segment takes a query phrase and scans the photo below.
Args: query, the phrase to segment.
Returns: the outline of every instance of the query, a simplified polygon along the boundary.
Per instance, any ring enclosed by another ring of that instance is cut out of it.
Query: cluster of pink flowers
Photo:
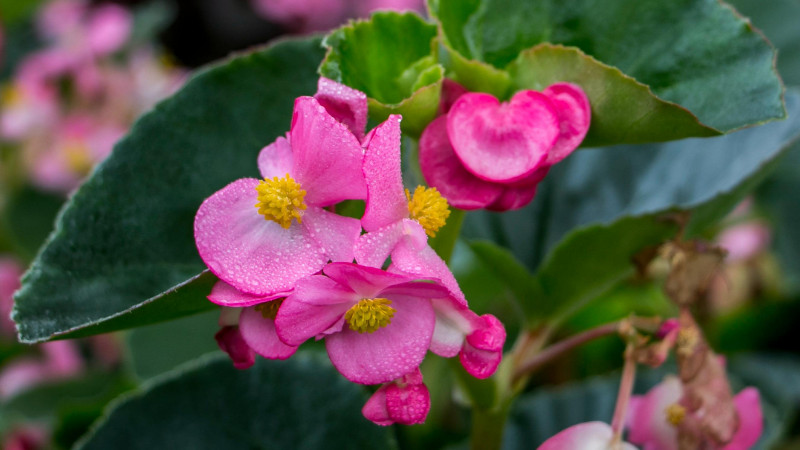
[[[134,119],[160,99],[172,93],[182,82],[183,72],[165,65],[152,48],[130,45],[133,17],[129,11],[118,5],[108,4],[91,7],[83,0],[54,0],[43,7],[37,19],[37,30],[45,45],[43,49],[33,53],[21,62],[10,84],[3,87],[2,110],[0,114],[0,139],[21,146],[22,162],[34,183],[46,190],[66,192],[73,190],[95,164],[107,156],[118,139],[122,137]]]
[[[328,30],[345,22],[348,18],[357,17],[367,17],[371,12],[381,9],[424,12],[424,0],[251,0],[251,5],[256,12],[268,20],[282,25],[296,32],[302,33]]]
[[[412,193],[403,187],[400,165],[400,116],[392,116],[365,135],[367,99],[363,93],[323,78],[315,96],[296,99],[290,132],[264,148],[257,159],[262,179],[239,179],[217,192],[200,205],[195,221],[195,239],[200,256],[219,280],[208,298],[224,307],[217,340],[239,369],[251,366],[255,353],[271,359],[288,359],[306,339],[324,339],[331,362],[348,379],[359,384],[382,385],[362,410],[368,419],[380,425],[421,423],[426,418],[430,401],[419,367],[428,350],[446,357],[458,356],[466,371],[479,378],[491,377],[500,363],[505,336],[504,326],[492,315],[479,316],[468,308],[467,301],[447,266],[426,241],[444,225],[449,213],[447,202],[434,188],[419,187]],[[336,214],[333,206],[346,200],[365,200],[365,211],[361,220]]]

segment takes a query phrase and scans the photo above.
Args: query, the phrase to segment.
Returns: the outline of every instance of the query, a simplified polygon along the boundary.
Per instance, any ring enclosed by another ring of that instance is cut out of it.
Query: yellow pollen
[[[6,107],[19,104],[23,101],[23,95],[19,88],[13,85],[8,85],[3,87],[2,92],[2,96],[0,96],[0,104]]]
[[[88,175],[93,165],[93,162],[90,156],[90,151],[87,146],[80,143],[69,143],[63,148],[63,152],[66,159],[67,166],[74,172],[82,176]]]
[[[411,218],[415,220],[424,228],[427,235],[435,237],[436,232],[444,226],[450,214],[447,201],[435,188],[426,188],[422,186],[418,186],[415,190],[412,196],[407,188],[405,191],[408,202],[408,207]]]
[[[275,177],[271,180],[265,179],[259,183],[256,189],[258,193],[258,202],[255,206],[258,208],[258,212],[264,216],[266,220],[271,220],[279,224],[286,229],[290,228],[293,219],[296,219],[298,223],[302,223],[302,215],[301,211],[307,208],[304,199],[306,191],[301,189],[301,186],[287,173],[284,178]]]
[[[270,319],[274,320],[276,317],[279,309],[285,298],[279,298],[263,303],[259,304],[254,307],[255,310],[260,312],[265,319]]]
[[[363,299],[348,310],[345,314],[345,318],[351,329],[360,333],[371,333],[389,324],[396,311],[394,308],[390,307],[391,301],[385,298],[375,298],[371,299]]]
[[[664,410],[668,422],[674,426],[680,425],[685,418],[686,414],[686,409],[682,406],[676,403],[669,406]]]

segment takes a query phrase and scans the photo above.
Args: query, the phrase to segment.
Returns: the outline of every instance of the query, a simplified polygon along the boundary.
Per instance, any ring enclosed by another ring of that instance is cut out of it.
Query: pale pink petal
[[[333,280],[351,290],[360,296],[360,298],[371,298],[380,297],[380,293],[388,287],[408,282],[415,278],[399,274],[390,273],[376,268],[368,267],[347,263],[331,263],[324,267],[324,273]]]
[[[224,307],[238,308],[255,305],[261,303],[278,298],[288,296],[290,292],[283,292],[265,296],[261,295],[255,295],[242,292],[224,281],[220,280],[213,286],[211,293],[206,297],[212,302],[218,304]]]
[[[259,182],[255,179],[241,179],[230,184],[206,199],[200,207],[195,218],[195,240],[200,256],[214,274],[237,289],[250,294],[267,296],[290,291],[298,280],[319,271],[328,260],[328,256],[306,232],[302,225],[295,223],[288,229],[261,216],[256,209],[257,194],[255,189]]]
[[[552,85],[545,89],[542,93],[549,98],[557,113],[560,126],[560,135],[554,146],[548,153],[545,161],[546,165],[552,165],[562,160],[578,147],[586,135],[590,126],[591,118],[591,107],[587,96],[579,86],[570,83],[560,82]]]
[[[405,235],[407,227],[405,221],[399,221],[377,230],[361,235],[356,242],[354,250],[355,261],[360,265],[377,268],[381,268],[386,260],[397,244]]]
[[[241,332],[242,337],[249,347],[262,356],[269,359],[287,359],[295,353],[298,346],[288,345],[281,341],[276,332],[276,327],[273,319],[264,317],[260,311],[256,311],[254,307],[249,307],[244,310],[241,315],[239,328]]]
[[[318,81],[318,90],[314,97],[328,112],[332,117],[346,125],[350,130],[359,140],[363,140],[367,121],[367,114],[368,110],[366,94],[362,92],[332,80],[321,76]]]
[[[753,257],[768,247],[771,237],[771,233],[769,227],[762,223],[745,223],[730,228],[723,231],[717,239],[720,245],[728,251],[726,259],[729,262],[742,261]]]
[[[362,415],[369,420],[378,425],[383,426],[388,426],[393,424],[394,422],[390,417],[386,402],[386,391],[389,384],[380,387],[368,400],[362,409]]]
[[[84,362],[76,343],[73,341],[61,340],[63,341],[54,341],[41,344],[40,347],[44,355],[44,363],[49,376],[60,377],[67,377],[78,373],[82,371],[84,367]]]
[[[234,367],[241,370],[251,367],[255,361],[255,353],[244,339],[238,326],[224,326],[214,336],[220,349],[228,354],[233,363]]]
[[[8,398],[48,378],[47,369],[43,363],[33,358],[18,358],[5,365],[0,375],[0,399]]]
[[[292,173],[293,162],[292,149],[291,145],[288,139],[284,137],[278,137],[276,141],[263,148],[258,155],[257,162],[261,176],[266,179],[271,179],[275,177],[283,178],[288,174]]]
[[[302,226],[305,230],[305,234],[316,242],[317,246],[322,249],[329,259],[335,262],[352,262],[354,258],[354,247],[361,232],[361,225],[358,219],[336,215],[321,208],[309,206],[304,214]]]
[[[730,443],[720,449],[723,450],[745,450],[749,449],[757,442],[763,431],[763,416],[760,401],[760,396],[758,390],[753,387],[748,387],[739,392],[734,399],[737,412],[740,420],[739,427]]]
[[[481,93],[470,93],[462,95],[453,106],[447,116],[447,132],[453,149],[467,170],[481,179],[494,182],[512,182],[526,177],[539,167],[559,136],[559,121],[552,104],[547,97],[536,91],[524,90],[514,95],[509,103],[502,104],[492,95]]]
[[[315,275],[302,280],[297,284],[294,294],[285,299],[278,312],[276,319],[276,326],[278,334],[284,342],[294,345],[299,345],[307,339],[324,333],[340,321],[348,309],[363,298],[348,288],[327,277]]]
[[[612,450],[611,443],[613,432],[611,428],[608,424],[600,422],[587,422],[575,425],[562,431],[550,438],[537,448],[540,450]],[[624,442],[619,449],[624,450],[636,450],[636,447]]]
[[[361,221],[362,225],[367,232],[375,231],[407,217],[409,213],[408,206],[404,191],[401,172],[401,138],[400,123],[401,115],[392,115],[384,122],[375,129],[366,148],[363,165],[363,169],[367,187],[366,209]]]
[[[669,406],[678,402],[683,394],[683,390],[680,380],[673,376],[668,376],[659,384],[654,387],[643,396],[633,396],[639,399],[637,408],[629,412],[630,416],[628,417],[629,429],[628,441],[638,445],[647,445],[660,450],[677,450],[677,429],[667,421],[665,411]]]
[[[468,210],[483,208],[495,201],[501,194],[503,190],[502,185],[481,180],[468,171],[463,165],[452,148],[447,132],[447,116],[441,116],[430,123],[421,136],[419,144],[419,159],[420,167],[427,184],[436,188],[447,200],[450,205],[457,208]]]
[[[359,141],[346,126],[335,120],[313,97],[301,97],[296,100],[290,136],[294,160],[293,176],[307,193],[305,199],[307,204],[313,206],[328,206],[347,199],[364,199],[366,195],[366,186],[361,168],[363,156],[362,149]]]
[[[104,55],[119,50],[129,38],[132,30],[133,18],[130,12],[124,8],[120,6],[112,4],[105,4],[96,7],[89,18],[86,30],[88,47],[95,53],[99,55]]]
[[[396,311],[389,325],[370,333],[358,333],[345,326],[342,332],[326,337],[326,346],[330,359],[339,372],[351,381],[362,384],[377,384],[390,381],[417,368],[422,361],[429,347],[434,325],[434,314],[429,300],[412,297],[395,297],[390,298]]]
[[[81,26],[81,20],[86,11],[86,2],[78,0],[53,0],[55,1],[45,2],[36,17],[37,31],[42,35],[49,38],[56,38]]]

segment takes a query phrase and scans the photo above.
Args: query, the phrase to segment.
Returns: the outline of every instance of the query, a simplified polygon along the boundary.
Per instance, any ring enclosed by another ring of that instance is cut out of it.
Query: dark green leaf
[[[709,127],[725,132],[750,124],[785,116],[781,101],[782,87],[774,69],[772,48],[746,21],[725,4],[716,0],[615,0],[600,2],[585,0],[546,0],[531,2],[508,2],[501,0],[432,0],[431,9],[440,22],[444,47],[468,59],[485,62],[503,70],[524,50],[544,42],[576,47],[602,63],[618,68],[626,75],[650,87],[658,98],[684,106]],[[674,138],[707,135],[701,128],[675,129]],[[465,81],[473,74],[466,73],[458,66],[452,66],[458,80]],[[570,70],[579,71],[583,66],[571,65]],[[612,90],[613,95],[623,95]]]
[[[370,117],[377,121],[383,121],[391,114],[402,114],[404,118],[402,124],[403,130],[417,136],[438,112],[441,84],[444,74],[443,68],[437,63],[432,51],[432,42],[436,34],[436,27],[427,23],[415,13],[400,14],[393,12],[375,13],[369,21],[357,21],[336,30],[325,38],[324,44],[329,50],[320,69],[322,75],[364,92],[368,95]]]
[[[500,214],[480,212],[467,215],[464,232],[472,238],[488,238],[506,247],[537,276],[543,294],[535,300],[539,314],[565,314],[600,293],[633,269],[632,257],[644,248],[658,244],[675,233],[677,227],[665,218],[667,213],[678,211],[693,211],[687,233],[695,234],[724,215],[772,169],[783,149],[800,136],[800,95],[792,94],[787,97],[792,118],[716,138],[647,145],[642,150],[633,150],[628,146],[599,149],[577,153],[553,169],[540,187],[535,201],[522,210]]]
[[[362,388],[345,380],[331,367],[305,355],[297,355],[288,361],[270,361],[259,358],[255,366],[245,371],[236,370],[226,357],[204,358],[198,364],[174,372],[157,380],[142,391],[118,403],[78,448],[84,450],[113,448],[118,450],[168,448],[217,449],[305,449],[328,448],[357,449],[396,449],[390,429],[374,425],[361,416],[361,409],[367,397]]]
[[[30,187],[26,187],[15,191],[7,198],[0,217],[1,240],[7,240],[10,248],[17,256],[26,261],[32,260],[52,229],[55,218],[64,200],[61,196],[45,193]]]
[[[257,175],[256,158],[259,150],[289,129],[294,97],[314,93],[317,77],[315,70],[322,53],[317,38],[284,42],[219,64],[196,75],[174,96],[140,119],[111,155],[70,200],[46,246],[24,278],[22,290],[18,293],[14,315],[23,341],[36,342],[58,337],[71,337],[153,323],[214,308],[205,298],[214,277],[201,274],[205,268],[193,244],[193,218],[200,203],[208,196],[237,178]]]
[[[488,241],[475,241],[470,243],[471,249],[484,263],[494,276],[503,281],[523,307],[537,308],[538,306],[534,300],[540,296],[541,288],[537,281],[521,263],[515,258],[511,252]]]

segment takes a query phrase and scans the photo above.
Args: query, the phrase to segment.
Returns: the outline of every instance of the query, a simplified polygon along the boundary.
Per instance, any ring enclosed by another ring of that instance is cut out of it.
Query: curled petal
[[[495,211],[505,211],[518,209],[524,207],[532,201],[537,191],[538,183],[543,180],[549,171],[550,166],[545,166],[538,169],[532,174],[521,182],[514,183],[504,188],[502,194],[491,204],[486,208]]]
[[[470,93],[462,95],[455,103],[447,116],[447,131],[454,151],[469,172],[486,181],[507,183],[524,178],[536,170],[544,160],[559,136],[559,125],[558,116],[550,100],[544,94],[526,89],[514,95],[509,103],[503,105],[492,95],[481,93]]]
[[[407,217],[409,213],[402,180],[400,155],[401,138],[400,123],[401,115],[391,115],[387,120],[373,130],[365,151],[363,169],[367,187],[366,209],[361,222],[367,232],[375,231]]]
[[[360,140],[363,140],[365,130],[367,122],[367,115],[368,107],[366,94],[362,92],[327,78],[321,77],[318,81],[318,90],[314,97],[328,112],[331,116],[348,127],[353,134]]]
[[[285,137],[278,137],[276,141],[263,148],[258,155],[257,162],[261,176],[266,179],[270,179],[276,177],[282,178],[287,174],[291,174],[293,169],[293,163],[292,148],[289,140]]]
[[[457,208],[468,210],[483,208],[496,201],[503,191],[502,185],[482,180],[471,173],[466,169],[454,151],[447,133],[447,116],[441,116],[430,123],[421,136],[419,144],[419,161],[421,170],[426,181],[431,186],[436,187],[447,200],[450,205]]]
[[[560,125],[560,133],[558,139],[553,147],[548,153],[545,161],[546,165],[552,165],[562,160],[580,145],[587,133],[590,126],[591,116],[591,107],[587,96],[579,86],[570,83],[560,82],[552,85],[545,89],[542,93],[549,98],[556,110]]]
[[[207,298],[212,302],[218,304],[224,307],[235,308],[239,308],[254,305],[278,298],[285,297],[290,293],[278,293],[266,296],[249,294],[242,292],[225,282],[220,280],[214,286]]]
[[[362,410],[363,415],[368,419],[379,425],[386,426],[395,423],[410,425],[424,423],[430,408],[430,395],[428,389],[422,382],[422,375],[417,368],[412,374],[403,377],[378,389],[369,399]]]
[[[289,344],[298,345],[310,338],[323,333],[339,321],[350,307],[362,298],[348,288],[327,277],[316,275],[301,280],[297,285],[294,294],[286,298],[280,308],[275,320],[278,334],[283,341]]]
[[[390,273],[376,268],[362,266],[350,263],[331,263],[326,266],[324,270],[325,274],[340,285],[344,286],[362,298],[370,298],[379,297],[381,292],[388,287],[416,280],[415,278],[406,275]]]
[[[469,334],[459,355],[461,363],[467,372],[476,378],[484,379],[493,375],[502,359],[502,351],[506,336],[505,330],[501,322],[494,316],[488,314],[480,317],[482,326]]]
[[[240,370],[249,368],[255,363],[255,353],[243,338],[238,326],[224,326],[214,336],[217,343],[221,350],[228,354],[235,368]]]
[[[273,319],[263,316],[261,312],[250,306],[244,310],[240,319],[240,328],[242,337],[246,344],[257,353],[262,356],[269,359],[286,359],[295,353],[298,346],[288,345],[281,341],[278,337]]]
[[[362,149],[359,141],[346,126],[336,120],[313,97],[301,97],[296,99],[290,137],[294,161],[293,175],[307,193],[305,199],[308,205],[324,207],[348,199],[364,199],[366,195],[366,186],[361,168],[363,156]]]

